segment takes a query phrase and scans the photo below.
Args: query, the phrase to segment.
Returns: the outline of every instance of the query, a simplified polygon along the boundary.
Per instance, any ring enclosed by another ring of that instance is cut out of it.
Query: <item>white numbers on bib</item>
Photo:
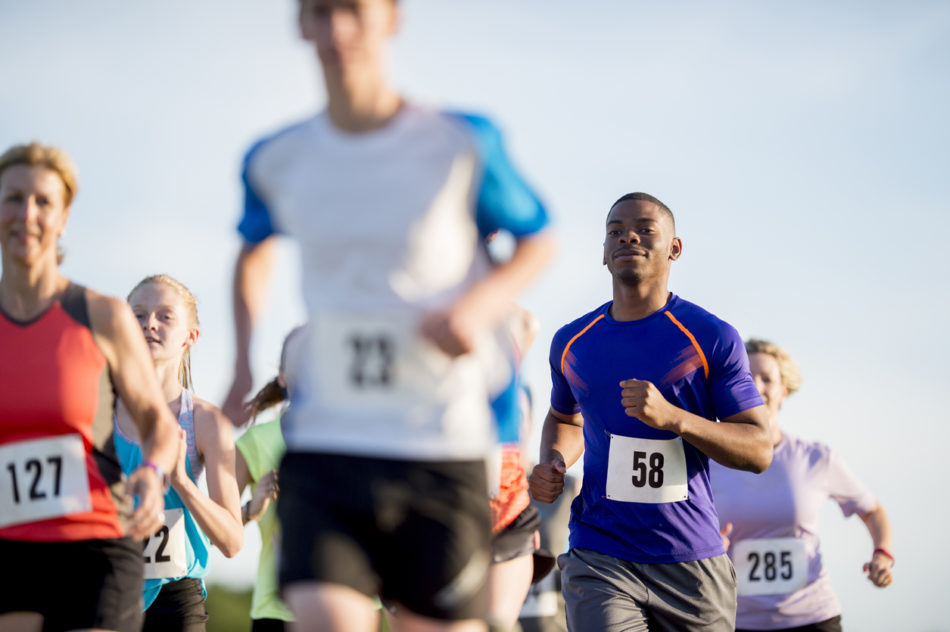
[[[737,590],[739,595],[790,594],[807,584],[808,575],[807,560],[804,541],[794,538],[743,539],[733,545],[733,557],[737,575]]]
[[[688,496],[687,471],[682,439],[678,437],[671,440],[652,440],[610,434],[606,490],[606,498],[616,501],[659,504],[686,500]]]
[[[145,540],[144,558],[145,566],[145,579],[158,579],[182,577],[187,573],[186,540],[185,522],[183,508],[165,508],[165,521],[162,527],[154,534]]]
[[[92,511],[82,436],[75,434],[50,438],[27,440],[0,447],[0,527],[37,521],[78,513]]]
[[[332,314],[324,313],[315,319],[311,353],[315,360],[318,381],[321,397],[332,404],[371,407],[411,406],[421,401],[432,401],[436,396],[439,376],[446,372],[450,359],[416,333],[415,324],[404,319],[382,316]]]

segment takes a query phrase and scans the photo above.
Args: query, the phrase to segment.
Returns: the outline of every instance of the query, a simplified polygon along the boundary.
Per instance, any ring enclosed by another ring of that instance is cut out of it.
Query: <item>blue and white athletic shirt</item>
[[[484,337],[475,353],[452,360],[416,333],[425,313],[449,305],[491,270],[483,238],[499,229],[521,238],[539,233],[549,224],[546,209],[508,162],[498,130],[486,119],[406,105],[384,129],[354,135],[334,128],[325,112],[255,144],[244,161],[245,207],[239,230],[248,244],[255,244],[278,232],[295,238],[301,247],[303,295],[310,322],[309,351],[298,368],[299,384],[283,426],[289,451],[317,451],[414,460],[462,460],[482,458],[496,436],[490,402],[512,384],[511,363],[502,334]]]
[[[146,611],[154,601],[165,584],[185,578],[201,578],[203,592],[210,547],[210,542],[173,488],[169,488],[164,497],[165,524],[145,542],[144,559],[145,566],[144,607]],[[178,425],[186,431],[186,469],[190,478],[196,485],[204,470],[196,446],[194,422],[193,395],[188,389],[182,389]],[[128,475],[140,467],[143,460],[141,446],[138,442],[124,435],[116,422],[115,444],[118,457],[123,470]]]

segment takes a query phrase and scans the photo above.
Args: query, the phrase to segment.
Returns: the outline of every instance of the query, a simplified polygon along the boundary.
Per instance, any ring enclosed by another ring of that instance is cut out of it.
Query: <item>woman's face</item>
[[[161,362],[178,363],[187,348],[195,343],[199,331],[192,326],[185,301],[175,289],[163,283],[148,283],[137,288],[130,296],[129,303],[136,318],[142,328],[149,351],[157,366]]]
[[[778,360],[769,353],[752,353],[749,357],[751,373],[757,388],[764,401],[773,424],[777,424],[778,413],[782,403],[788,394],[788,389],[783,385]]]
[[[4,260],[13,260],[28,266],[33,266],[48,259],[55,263],[59,238],[64,231],[69,211],[65,204],[65,187],[57,172],[40,166],[14,165],[4,170],[0,180],[0,248],[2,248]]]

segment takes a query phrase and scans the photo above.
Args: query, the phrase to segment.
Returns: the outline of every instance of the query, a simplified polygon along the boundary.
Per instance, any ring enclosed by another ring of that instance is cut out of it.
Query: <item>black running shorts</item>
[[[141,630],[143,616],[143,543],[139,540],[122,538],[66,542],[32,542],[0,540],[0,558],[3,562],[4,573],[0,585],[0,614],[18,611],[37,612],[44,616],[44,630],[59,630],[95,628],[124,632]]]
[[[490,521],[484,462],[418,462],[330,454],[290,453],[285,456],[279,472],[281,491],[277,509],[282,526],[279,578],[282,587],[299,582],[325,582],[347,586],[371,597],[376,595],[398,603],[416,614],[442,620],[458,620],[484,617],[487,600],[485,583],[490,562]]]

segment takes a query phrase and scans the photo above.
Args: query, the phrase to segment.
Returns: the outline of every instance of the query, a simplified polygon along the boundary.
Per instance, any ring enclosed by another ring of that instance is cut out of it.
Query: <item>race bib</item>
[[[181,577],[187,574],[186,540],[184,513],[183,508],[168,508],[164,510],[165,518],[163,526],[154,534],[145,540],[144,557],[144,573],[145,579],[160,579]]]
[[[0,527],[31,522],[91,511],[91,504],[83,443],[79,434],[22,441],[0,447]]]
[[[682,439],[660,440],[643,439],[610,434],[606,490],[606,498],[616,501],[657,504],[682,501],[688,499],[687,469]]]
[[[452,360],[416,332],[417,324],[412,319],[361,314],[323,313],[316,318],[311,338],[312,356],[315,361],[318,386],[322,398],[334,405],[382,408],[406,407],[445,399],[449,394],[439,393],[440,379],[449,369]]]
[[[744,595],[787,594],[800,589],[807,583],[808,577],[807,559],[804,541],[796,538],[767,538],[742,540],[733,544],[733,559],[737,574],[737,594]]]

